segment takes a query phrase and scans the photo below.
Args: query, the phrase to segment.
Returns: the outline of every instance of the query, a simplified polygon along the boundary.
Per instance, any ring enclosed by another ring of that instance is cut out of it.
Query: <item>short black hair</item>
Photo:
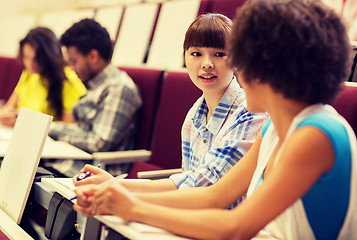
[[[232,35],[229,44],[229,60],[232,67],[236,67],[243,76],[246,82],[258,81],[269,84],[276,92],[282,93],[285,98],[296,100],[309,104],[322,103],[332,103],[342,87],[342,82],[347,80],[350,67],[350,54],[351,48],[344,24],[336,13],[318,0],[248,0],[238,11],[234,21]]]
[[[75,23],[62,35],[60,40],[62,45],[68,47],[75,46],[81,54],[86,55],[93,49],[97,50],[103,59],[109,62],[111,60],[113,49],[113,44],[110,38],[108,31],[97,22],[93,19],[86,18]]]

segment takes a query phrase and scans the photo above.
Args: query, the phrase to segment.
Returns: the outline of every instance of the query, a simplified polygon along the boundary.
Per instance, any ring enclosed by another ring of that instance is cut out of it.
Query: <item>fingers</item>
[[[113,184],[110,184],[110,185],[99,189],[94,193],[93,198],[91,202],[91,208],[92,212],[91,213],[95,215],[100,215],[106,213],[106,214],[111,212],[112,207],[110,206],[117,204],[119,204],[119,200],[118,197],[120,196],[114,196],[115,194],[115,189],[113,189]]]
[[[87,185],[90,184],[99,184],[103,182],[107,181],[113,178],[113,176],[104,170],[99,168],[98,166],[95,166],[87,164],[81,169],[81,174],[78,174],[71,179],[76,187]],[[81,180],[78,180],[78,176],[79,176],[84,173],[88,173],[87,172],[91,174],[87,177]]]
[[[1,124],[7,126],[14,126],[14,125],[16,121],[16,115],[13,113],[7,111],[3,111],[1,116],[0,119]]]
[[[75,175],[72,179],[73,182],[76,187],[78,187],[90,184],[95,184],[94,179],[92,177],[93,174],[92,174],[85,178],[80,180],[78,180],[78,177],[84,173],[80,173],[80,174]]]
[[[88,207],[91,203],[93,194],[94,194],[97,189],[97,186],[95,185],[85,185],[87,186],[80,187],[74,190],[75,193],[77,197],[77,204],[78,204],[84,207]]]
[[[120,183],[116,182],[110,184],[106,186],[101,187],[97,185],[87,185],[76,189],[75,192],[77,195],[77,203],[73,209],[81,213],[85,216],[89,216],[108,214],[113,214],[121,217],[124,219],[128,220],[133,218],[132,210],[134,206],[138,200],[124,187]]]
[[[97,191],[98,187],[99,186],[93,185],[87,185],[85,186],[76,188],[74,191],[76,193],[77,197],[86,197],[93,196],[93,194]]]
[[[91,201],[92,214],[105,214],[110,213],[121,217],[126,220],[131,219],[132,212],[131,211],[135,201],[135,197],[120,184],[121,183],[116,182],[109,185],[100,189],[94,193],[92,203]]]
[[[6,119],[2,119],[1,122],[2,125],[9,127],[13,127],[15,125],[16,119],[12,120]]]
[[[73,209],[78,212],[79,212],[85,217],[95,216],[92,213],[92,209],[90,208],[86,208],[81,206],[77,204],[75,204],[74,206],[73,204]]]
[[[80,187],[74,190],[77,197],[77,202],[73,207],[74,210],[82,213],[84,217],[85,216],[92,216],[92,209],[91,205],[93,197],[92,197],[98,187],[95,185],[85,185],[87,186]]]
[[[97,174],[101,172],[102,171],[104,171],[97,166],[95,166],[88,164],[86,164],[81,170],[81,172],[86,172],[88,171],[92,173],[93,174]]]

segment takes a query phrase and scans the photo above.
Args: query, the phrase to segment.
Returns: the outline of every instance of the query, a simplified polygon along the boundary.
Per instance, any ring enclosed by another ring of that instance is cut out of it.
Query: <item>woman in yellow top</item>
[[[72,114],[72,106],[79,98],[85,94],[86,88],[76,74],[69,67],[65,67],[65,63],[61,49],[60,43],[55,35],[50,29],[43,27],[38,27],[31,30],[24,39],[20,41],[19,56],[24,68],[17,85],[14,91],[5,105],[0,111],[0,123],[7,126],[13,126],[16,120],[17,112],[21,107],[25,107],[54,116],[54,120],[69,122],[75,121]]]

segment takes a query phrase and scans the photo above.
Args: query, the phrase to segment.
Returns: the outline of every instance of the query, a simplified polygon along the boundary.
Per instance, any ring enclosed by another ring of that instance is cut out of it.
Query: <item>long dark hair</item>
[[[62,52],[60,43],[56,36],[50,29],[43,27],[38,27],[29,31],[25,38],[20,41],[19,53],[19,57],[22,63],[23,55],[23,46],[27,43],[32,46],[35,50],[36,54],[35,59],[39,67],[39,74],[43,77],[48,78],[48,93],[47,100],[49,104],[48,108],[54,110],[55,116],[57,119],[61,119],[63,112],[63,96],[62,98],[63,83],[66,78],[64,71],[65,64]]]

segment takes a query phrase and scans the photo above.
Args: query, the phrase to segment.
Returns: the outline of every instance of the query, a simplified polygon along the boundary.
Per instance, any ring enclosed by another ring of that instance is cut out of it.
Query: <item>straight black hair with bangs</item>
[[[209,13],[207,14],[203,14],[197,17],[191,24],[186,32],[183,47],[184,51],[193,46],[196,47],[201,47],[216,48],[225,49],[226,42],[231,32],[232,25],[232,21],[227,17],[225,15],[213,13]]]

